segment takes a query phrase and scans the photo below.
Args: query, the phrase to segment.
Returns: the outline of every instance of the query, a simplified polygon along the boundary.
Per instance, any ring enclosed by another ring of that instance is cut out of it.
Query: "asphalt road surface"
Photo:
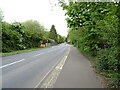
[[[60,57],[64,55],[65,52],[69,46],[70,45],[61,44],[60,45],[51,47],[52,48],[47,48],[34,51],[18,54],[14,55],[6,56],[2,58],[2,67],[1,65],[0,69],[2,69],[2,88],[34,88],[41,82],[44,77],[54,65],[58,62]]]
[[[1,71],[2,69],[2,75],[1,73],[2,79],[2,88],[34,88],[45,87],[50,88],[48,87],[57,88],[100,88],[104,87],[101,84],[101,79],[94,73],[92,68],[90,64],[88,59],[83,56],[76,48],[70,45],[64,43],[50,48],[46,48],[34,51],[28,52],[23,53],[14,55],[6,56],[2,58],[2,66],[0,66]]]

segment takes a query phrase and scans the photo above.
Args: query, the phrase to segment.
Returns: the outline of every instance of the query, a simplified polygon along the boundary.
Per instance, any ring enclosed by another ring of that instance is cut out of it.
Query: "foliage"
[[[54,25],[52,25],[50,31],[49,38],[54,40],[56,43],[58,39],[57,37],[57,33]]]
[[[58,40],[57,41],[58,43],[62,43],[65,42],[65,37],[58,34],[57,37],[58,35]]]
[[[53,43],[53,39],[54,40],[57,42],[58,42],[57,40],[58,40],[56,31],[55,26],[52,27],[51,32],[47,31],[44,27],[44,26],[39,23],[38,21],[29,20],[21,23],[17,22],[15,22],[10,24],[6,22],[3,22],[2,20],[2,52],[10,52],[15,51],[22,50],[30,48],[36,48],[40,47],[41,43],[43,43],[45,42],[43,41],[48,41],[46,42],[45,43]],[[64,41],[62,36],[60,35],[59,35],[59,43],[62,43]],[[54,37],[49,38],[50,33],[51,34],[53,34],[51,35],[55,37],[53,38]]]
[[[21,33],[20,35],[21,30],[21,26],[17,25],[19,26],[18,28],[16,24],[17,24],[19,23],[14,24],[16,23],[12,24],[9,24],[5,22],[2,22],[2,51],[4,52],[8,52],[16,50],[20,50],[25,48],[23,44],[22,46],[22,41],[23,39]]]
[[[69,38],[68,36],[69,41],[70,41],[81,50],[87,54],[88,51],[92,57],[95,58],[95,61],[97,65],[97,67],[101,72],[105,72],[108,74],[118,73],[118,67],[120,64],[120,63],[118,63],[120,56],[118,51],[120,50],[118,40],[120,40],[119,36],[120,16],[119,9],[120,11],[120,3],[106,2],[69,2],[68,6],[65,2],[63,2],[61,1],[60,3],[63,8],[63,10],[66,10],[66,14],[67,16],[66,20],[69,28],[70,28],[69,33]],[[114,85],[110,87],[119,87],[120,85],[120,84],[118,84],[119,81],[117,75],[113,76],[109,77],[112,79],[112,85]],[[114,79],[111,78],[116,78]]]
[[[3,15],[1,9],[0,10],[0,53],[2,50],[2,39],[1,41],[2,37],[2,25]]]
[[[24,39],[23,43],[27,46],[27,48],[35,47],[39,47],[42,42],[43,38],[43,33],[45,29],[44,26],[40,25],[39,22],[31,20],[29,20],[22,23],[23,27],[24,26],[23,30],[24,28],[25,35],[23,35]]]
[[[42,38],[42,33],[43,31],[41,30],[44,30],[42,26],[40,27],[39,23],[38,23],[35,21],[26,21],[28,22],[24,22],[23,24],[16,22],[15,22],[11,24],[9,24],[5,22],[2,23],[2,45],[3,43],[2,51],[4,52],[8,52],[18,50],[22,50],[27,48],[38,47],[40,46]],[[33,27],[30,27],[31,26]]]

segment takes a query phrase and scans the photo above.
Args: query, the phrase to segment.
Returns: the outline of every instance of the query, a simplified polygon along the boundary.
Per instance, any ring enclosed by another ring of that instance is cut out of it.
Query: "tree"
[[[0,26],[3,19],[3,14],[1,10],[0,8]]]
[[[25,33],[24,38],[24,42],[27,46],[28,48],[35,47],[39,47],[42,42],[44,37],[43,38],[44,30],[45,30],[44,26],[43,26],[37,21],[29,20],[22,23],[22,24],[24,27],[24,31]]]
[[[40,34],[42,34],[45,29],[43,25],[41,25],[38,21],[34,20],[28,20],[24,22],[21,24],[25,27],[24,30],[28,30],[32,32],[36,32]]]
[[[63,43],[65,41],[65,37],[58,34],[57,37],[58,35],[58,41],[56,42],[60,43]]]
[[[96,65],[97,63],[96,67],[102,72],[106,73],[106,74],[112,81],[108,84],[111,85],[113,87],[119,87],[120,85],[119,80],[118,78],[120,77],[118,72],[120,63],[118,62],[120,56],[118,51],[120,50],[119,47],[119,43],[120,37],[119,33],[120,29],[120,12],[119,14],[120,8],[120,1],[119,3],[109,2],[75,2],[77,1],[72,2],[72,1],[67,4],[63,2],[60,0],[61,1],[60,3],[63,8],[63,10],[66,10],[66,14],[67,16],[66,20],[69,28],[71,29],[69,32],[69,39],[74,45],[78,44],[80,50],[89,56],[93,58],[94,58]]]
[[[3,15],[1,9],[0,12],[0,53],[2,49],[2,39],[1,41],[2,37],[2,25]]]
[[[54,25],[52,25],[50,31],[49,38],[54,40],[56,43],[58,39],[57,37],[57,33]]]
[[[5,52],[9,52],[17,50],[25,49],[29,48],[40,47],[41,44],[44,39],[43,35],[45,31],[44,32],[45,28],[36,21],[31,20],[21,23],[19,22],[15,22],[10,24],[6,22],[2,22],[2,51]]]
[[[21,33],[22,29],[21,25],[17,24],[19,23],[10,24],[6,22],[2,22],[2,51],[4,52],[8,52],[18,50],[25,49],[25,47],[22,42],[23,42],[23,38]]]

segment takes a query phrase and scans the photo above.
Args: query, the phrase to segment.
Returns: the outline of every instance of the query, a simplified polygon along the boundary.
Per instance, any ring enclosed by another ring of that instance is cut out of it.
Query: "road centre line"
[[[0,69],[11,65],[18,63],[25,60],[26,59],[21,59],[21,60],[8,64],[5,65],[0,67]]]
[[[5,65],[1,66],[0,69],[5,67],[10,66],[17,63],[24,61],[26,59],[23,59],[16,61]],[[46,53],[41,53],[33,56],[38,56]]]
[[[0,68],[1,69],[5,67],[10,66],[17,63],[24,61],[26,59],[21,59],[21,60],[10,63],[2,66]],[[45,54],[47,53],[41,53],[39,54],[33,56],[33,57]],[[51,50],[47,52],[51,52],[59,49],[54,49],[56,50]]]
[[[33,56],[37,56],[45,54],[46,53],[42,53],[38,54]]]
[[[46,54],[46,53],[41,53],[33,56],[37,56],[41,55]],[[47,51],[47,52],[48,53],[56,50],[49,50],[51,51]]]

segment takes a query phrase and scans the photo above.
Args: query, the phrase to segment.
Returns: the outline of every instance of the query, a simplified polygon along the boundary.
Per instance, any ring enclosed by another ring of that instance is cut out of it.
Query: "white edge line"
[[[7,64],[5,65],[0,67],[0,69],[6,67],[20,62],[25,60],[26,59],[22,59],[20,60],[15,62],[9,63],[11,64]],[[45,53],[41,53],[39,54],[33,56],[38,56],[43,54]]]
[[[18,63],[25,60],[26,59],[21,59],[21,60],[8,64],[5,65],[0,67],[0,69],[1,69],[8,66]],[[35,55],[32,57],[38,56],[46,53],[41,53],[36,55]],[[47,51],[49,52],[56,51],[54,50],[50,50],[52,51]]]
[[[58,64],[59,60],[58,61],[47,73],[48,74],[44,74],[46,75],[41,79],[43,80],[39,80],[41,81],[33,88],[37,88],[40,84],[46,77],[53,69],[57,64]],[[69,54],[69,51],[65,57],[66,60]],[[69,50],[70,52],[70,49]]]
[[[5,65],[0,67],[0,69],[6,67],[20,62],[25,60],[26,59],[21,59],[21,60],[8,64]],[[41,53],[33,56],[38,56],[46,53]],[[50,52],[54,51],[56,50],[52,50]]]
[[[26,59],[21,59],[21,60],[8,64],[5,65],[0,67],[0,69],[11,65],[18,63],[25,60]]]
[[[44,74],[46,75],[41,79],[43,80],[39,80],[41,81],[33,88],[37,88],[40,84],[46,77],[53,69],[54,68],[56,64],[46,73],[48,74]]]
[[[59,61],[58,59],[58,62],[46,73],[48,74],[44,74],[46,75],[41,79],[43,80],[39,80],[41,81],[33,88],[37,88],[40,84],[46,77],[53,69],[57,64]]]

